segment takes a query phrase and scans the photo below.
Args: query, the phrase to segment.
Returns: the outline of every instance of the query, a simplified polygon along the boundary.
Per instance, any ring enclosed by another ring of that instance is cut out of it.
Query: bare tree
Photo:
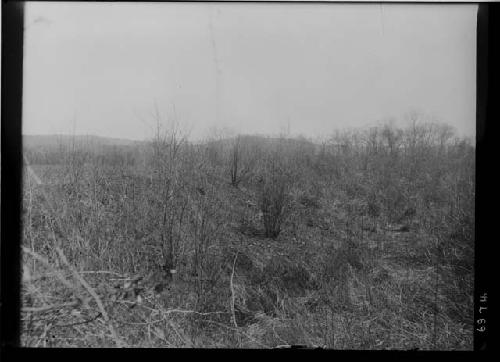
[[[250,176],[252,170],[255,164],[256,156],[253,152],[249,152],[248,145],[242,142],[242,138],[239,134],[234,140],[230,152],[229,166],[228,170],[230,178],[231,186],[238,187],[241,182],[245,179]]]

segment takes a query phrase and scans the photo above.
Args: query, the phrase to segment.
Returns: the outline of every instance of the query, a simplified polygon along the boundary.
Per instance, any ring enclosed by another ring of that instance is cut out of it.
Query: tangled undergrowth
[[[472,350],[474,211],[474,151],[461,144],[449,147],[447,153],[435,152],[419,164],[411,164],[402,155],[365,153],[306,153],[300,144],[281,145],[277,154],[282,156],[278,167],[272,168],[252,160],[253,173],[238,174],[232,157],[232,174],[238,185],[225,178],[223,151],[209,153],[185,143],[174,152],[170,143],[146,157],[151,163],[106,163],[90,156],[79,159],[75,153],[57,165],[26,164],[23,210],[23,345],[50,347],[189,347],[272,348],[289,344],[338,349],[383,349]]]

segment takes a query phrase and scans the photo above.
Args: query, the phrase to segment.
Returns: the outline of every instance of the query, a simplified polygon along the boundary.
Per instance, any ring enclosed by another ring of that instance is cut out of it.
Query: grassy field
[[[62,149],[46,158],[36,149],[26,150],[23,213],[23,345],[51,347],[188,347],[269,348],[295,344],[336,349],[381,349],[472,350],[474,253],[475,148],[440,124],[413,124],[403,129],[385,125],[367,130],[339,133],[321,145],[301,139],[243,136],[190,144],[175,132],[158,133],[154,140],[123,155],[119,151],[97,154],[90,149]]]

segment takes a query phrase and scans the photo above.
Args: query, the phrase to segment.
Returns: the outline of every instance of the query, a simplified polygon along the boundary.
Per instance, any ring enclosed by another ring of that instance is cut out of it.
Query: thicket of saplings
[[[51,156],[61,162],[52,162],[35,150],[26,150],[23,213],[23,346],[229,347],[266,348],[296,344],[337,349],[472,349],[475,169],[475,147],[454,135],[450,126],[415,122],[404,128],[384,125],[361,131],[339,132],[320,145],[301,139],[244,136],[210,140],[201,144],[190,144],[175,128],[160,133],[149,143],[125,154],[119,150],[102,153],[86,148],[62,148]]]

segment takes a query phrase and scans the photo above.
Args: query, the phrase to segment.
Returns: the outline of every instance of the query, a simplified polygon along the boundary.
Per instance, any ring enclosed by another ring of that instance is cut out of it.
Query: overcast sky
[[[368,125],[389,117],[401,118],[408,111],[417,110],[455,126],[462,135],[475,135],[476,21],[477,5],[375,4],[264,4],[92,3],[27,3],[24,72],[24,134],[76,133],[135,139],[150,138],[155,103],[163,119],[174,119],[195,138],[201,138],[212,127],[226,127],[238,132],[277,134],[289,124],[291,133],[314,137],[327,135],[337,128]]]

